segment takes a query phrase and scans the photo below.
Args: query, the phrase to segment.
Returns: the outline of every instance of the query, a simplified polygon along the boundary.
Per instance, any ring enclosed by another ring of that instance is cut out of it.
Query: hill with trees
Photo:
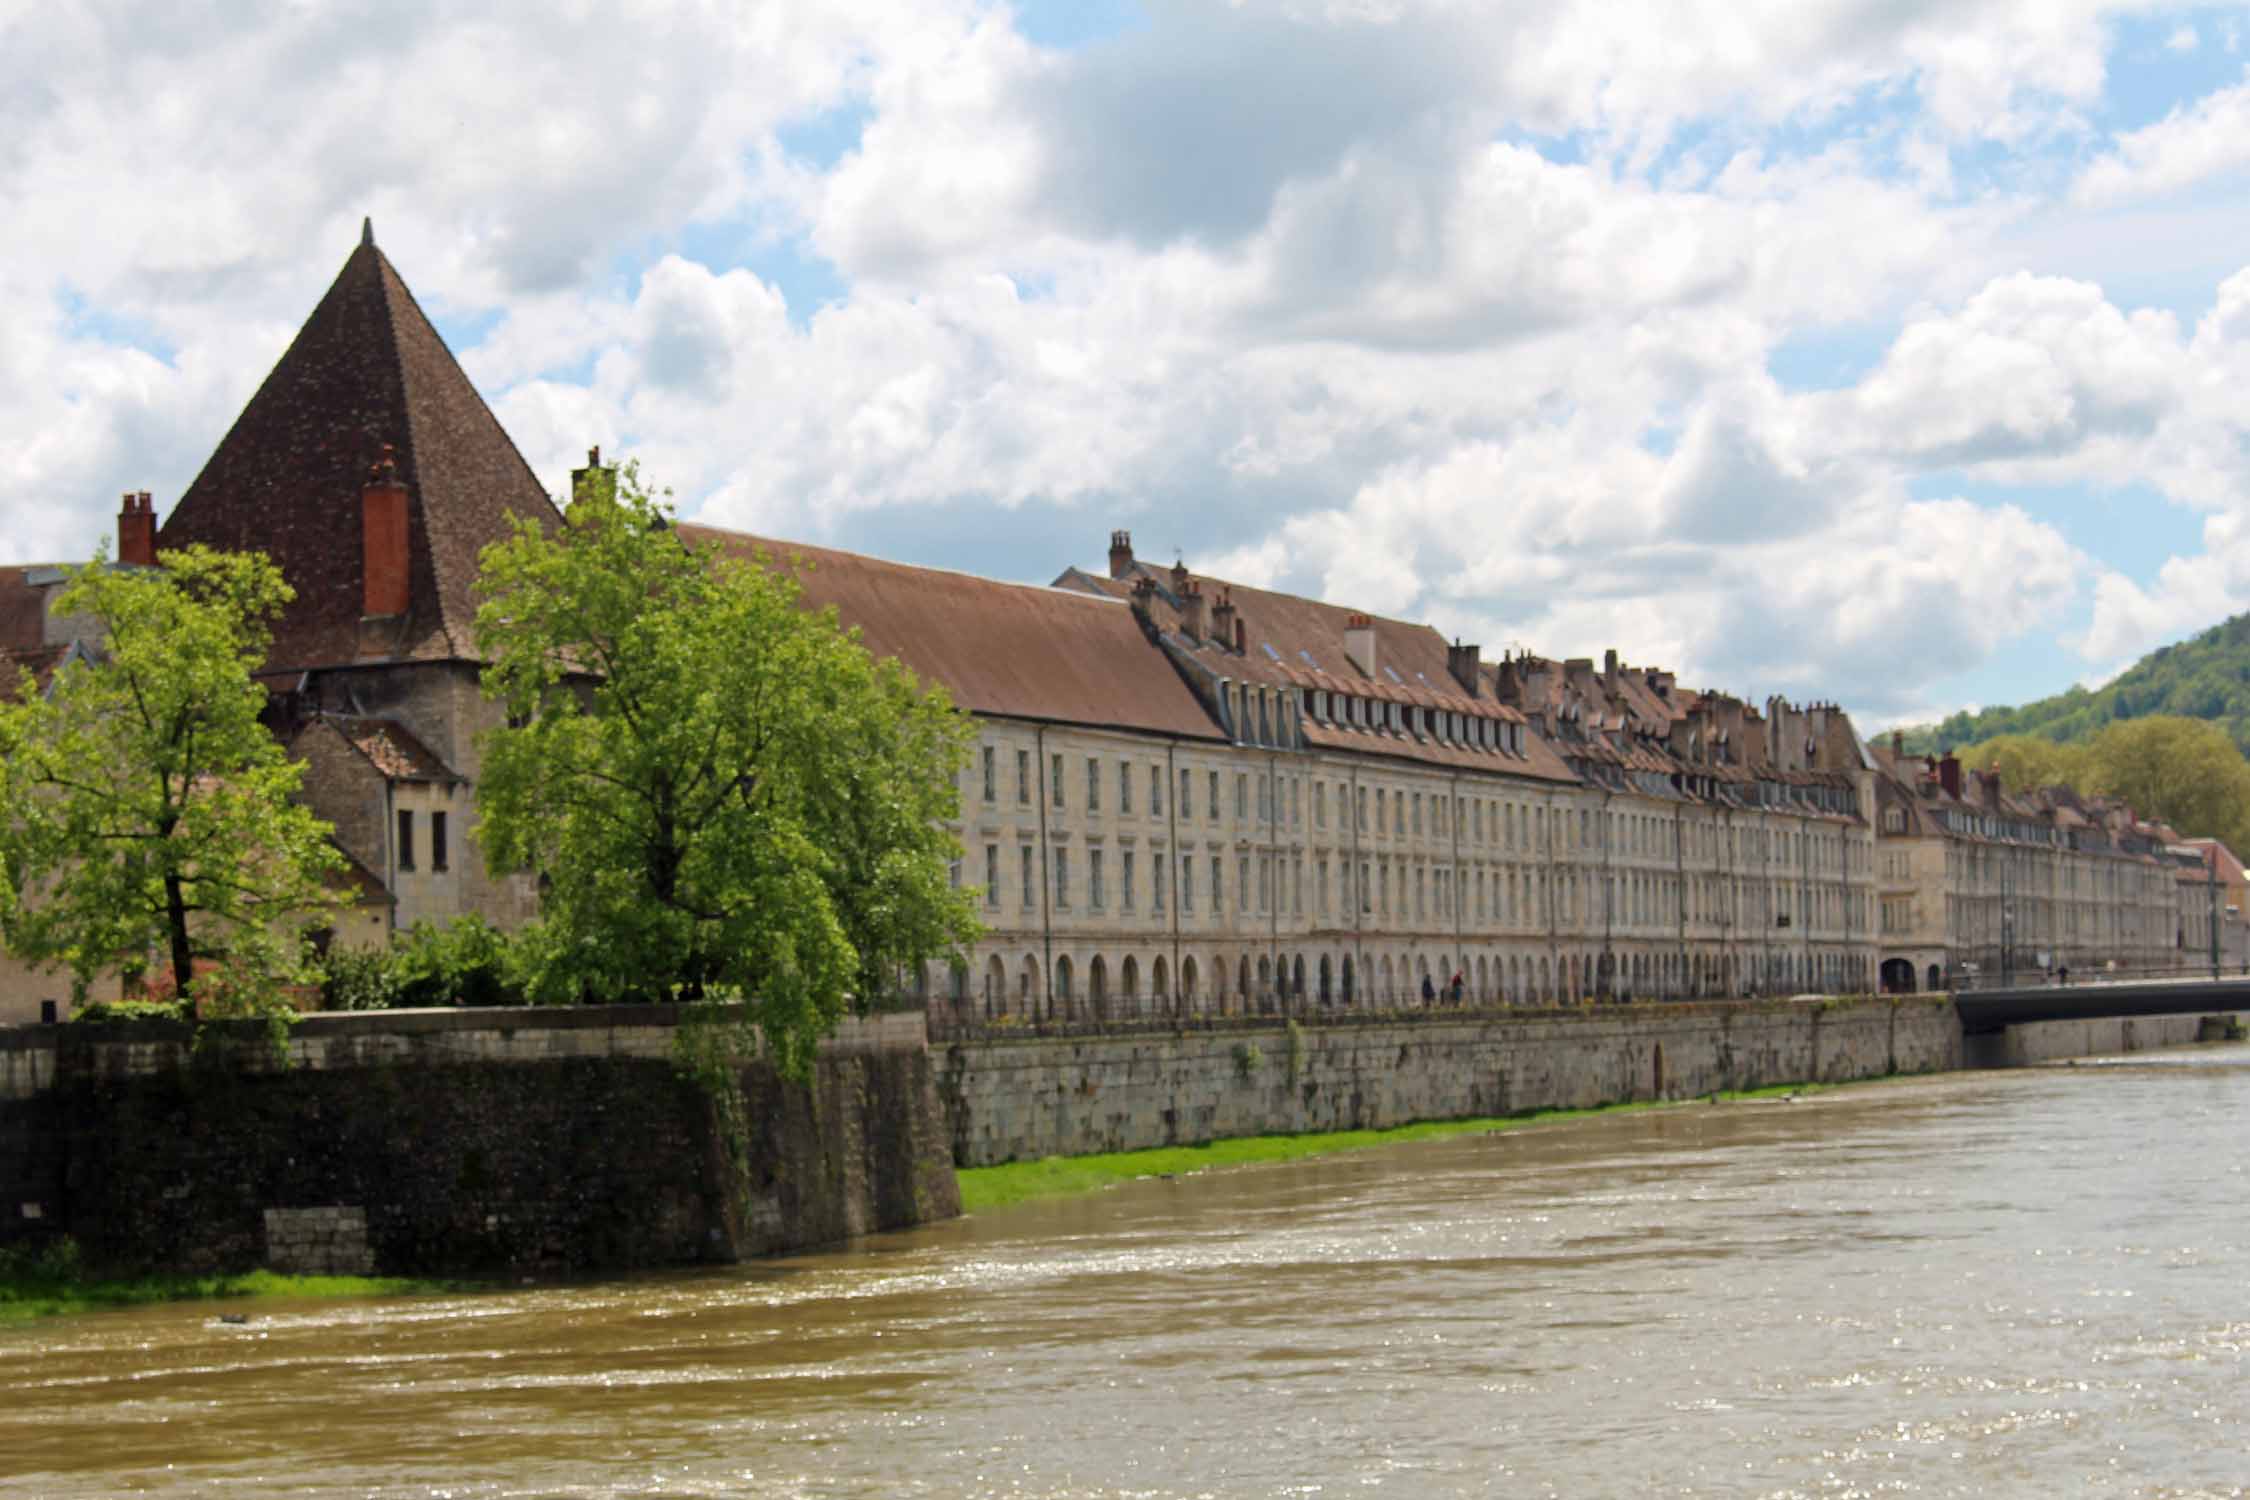
[[[1902,730],[1907,749],[1919,753],[1938,753],[2007,736],[2029,735],[2066,744],[2086,743],[2110,723],[2160,714],[2210,721],[2225,730],[2237,745],[2250,750],[2250,612],[2232,618],[2184,642],[2156,649],[2099,690],[2078,687],[2019,707],[1996,707],[1954,714],[1937,724]]]

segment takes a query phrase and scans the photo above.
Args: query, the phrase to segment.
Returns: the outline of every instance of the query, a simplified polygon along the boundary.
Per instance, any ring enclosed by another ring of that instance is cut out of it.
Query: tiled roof
[[[1345,633],[1358,610],[1197,574],[1204,601],[1206,630],[1212,627],[1211,612],[1223,597],[1230,598],[1244,627],[1246,658],[1264,657],[1287,668],[1316,671],[1354,683],[1418,689],[1450,697],[1464,695],[1449,671],[1446,639],[1428,625],[1369,615],[1376,645],[1376,674],[1369,678],[1344,655]],[[1150,601],[1150,612],[1161,630],[1178,632],[1182,620],[1171,594],[1173,572],[1135,563],[1133,574],[1121,580],[1072,567],[1056,580],[1057,587],[1102,594],[1120,600],[1131,598],[1134,576],[1148,576],[1161,589]]]
[[[325,719],[342,737],[370,761],[381,774],[393,781],[459,781],[463,779],[396,720],[329,715]]]
[[[67,645],[50,645],[44,639],[45,626],[43,589],[30,583],[34,575],[55,573],[54,565],[0,565],[0,697],[13,694],[21,671],[30,671],[36,685],[43,687],[67,650]]]
[[[343,664],[356,658],[363,593],[359,495],[385,444],[395,447],[398,473],[408,492],[411,611],[395,654],[421,660],[471,657],[474,577],[481,547],[504,536],[515,515],[556,523],[555,506],[371,237],[356,248],[306,323],[160,528],[160,548],[202,542],[221,549],[262,549],[274,558],[297,592],[277,626],[271,662],[290,667]]]
[[[1201,740],[1220,740],[1224,736],[1161,649],[1147,638],[1127,605],[1077,592],[1014,584],[794,543],[775,541],[694,523],[681,523],[678,532],[692,543],[713,542],[740,558],[761,550],[777,565],[798,561],[803,603],[812,608],[834,605],[843,624],[858,628],[872,653],[897,659],[924,681],[944,685],[956,707],[978,713],[1143,731]]]

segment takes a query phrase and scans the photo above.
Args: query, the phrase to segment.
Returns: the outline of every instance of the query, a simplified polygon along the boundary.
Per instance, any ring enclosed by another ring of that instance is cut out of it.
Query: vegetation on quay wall
[[[0,1251],[0,1326],[57,1315],[166,1302],[226,1299],[331,1299],[437,1293],[470,1289],[468,1283],[420,1278],[281,1274],[265,1270],[228,1274],[161,1274],[112,1278],[88,1276],[79,1263],[74,1244],[66,1238],[36,1254]]]
[[[964,1210],[971,1213],[1028,1202],[1081,1195],[1133,1181],[1190,1174],[1218,1168],[1275,1163],[1412,1142],[1498,1132],[1631,1111],[1808,1094],[1854,1085],[1838,1083],[1803,1083],[1709,1095],[1687,1100],[1638,1100],[1588,1108],[1535,1110],[1507,1116],[1424,1122],[1384,1129],[1259,1136],[1218,1140],[1198,1145],[1068,1157],[1053,1157],[957,1171]]]

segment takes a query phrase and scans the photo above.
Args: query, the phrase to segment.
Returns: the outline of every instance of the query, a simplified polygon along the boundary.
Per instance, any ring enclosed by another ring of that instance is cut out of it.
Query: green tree
[[[293,799],[301,774],[259,720],[267,696],[251,676],[269,647],[269,622],[293,595],[278,571],[263,555],[222,553],[196,547],[164,554],[159,568],[114,568],[101,559],[73,573],[53,607],[98,626],[98,640],[58,668],[44,693],[25,673],[0,707],[0,941],[27,961],[68,968],[78,1000],[105,971],[140,972],[157,953],[175,991],[209,1014],[280,1012],[284,985],[306,978],[305,928],[325,919],[337,900],[324,878],[343,865],[324,823]]]
[[[2122,798],[2143,816],[2165,821],[2187,836],[2216,836],[2238,850],[2250,846],[2250,765],[2225,729],[2211,722],[2168,715],[2153,715],[2110,723],[2095,736],[2089,748],[2091,791]]]
[[[2087,746],[2060,743],[2032,734],[2004,734],[1955,752],[1964,766],[1977,770],[1997,769],[2010,792],[2029,792],[2053,785],[2066,785],[2083,791],[2090,788],[2090,758]]]
[[[486,859],[496,873],[539,871],[545,878],[542,918],[524,935],[541,998],[742,1000],[783,1067],[800,1068],[854,997],[871,1004],[902,968],[958,951],[977,935],[972,903],[948,878],[960,847],[943,825],[958,816],[957,773],[967,760],[970,729],[936,688],[924,689],[895,661],[877,661],[826,612],[801,609],[795,576],[766,557],[750,564],[684,541],[629,465],[614,493],[580,497],[555,536],[527,523],[483,554],[478,632],[488,693],[505,703],[510,725],[487,736],[478,794]]]

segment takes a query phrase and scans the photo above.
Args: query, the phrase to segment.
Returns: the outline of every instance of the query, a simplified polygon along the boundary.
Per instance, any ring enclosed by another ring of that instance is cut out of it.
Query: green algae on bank
[[[1729,1092],[1683,1100],[1641,1100],[1577,1109],[1536,1110],[1508,1116],[1418,1122],[1394,1128],[1242,1137],[1185,1146],[1035,1160],[956,1170],[965,1213],[1093,1192],[1129,1181],[1194,1173],[1216,1168],[1280,1162],[1426,1140],[1497,1132],[1639,1110],[1690,1107],[1721,1101],[1767,1100],[1852,1086],[1838,1083],[1805,1083]]]
[[[465,1290],[471,1283],[417,1278],[326,1275],[286,1275],[263,1270],[225,1275],[158,1274],[124,1278],[89,1278],[56,1274],[35,1267],[0,1266],[0,1325],[101,1309],[167,1302],[211,1300],[245,1301],[368,1298]]]

